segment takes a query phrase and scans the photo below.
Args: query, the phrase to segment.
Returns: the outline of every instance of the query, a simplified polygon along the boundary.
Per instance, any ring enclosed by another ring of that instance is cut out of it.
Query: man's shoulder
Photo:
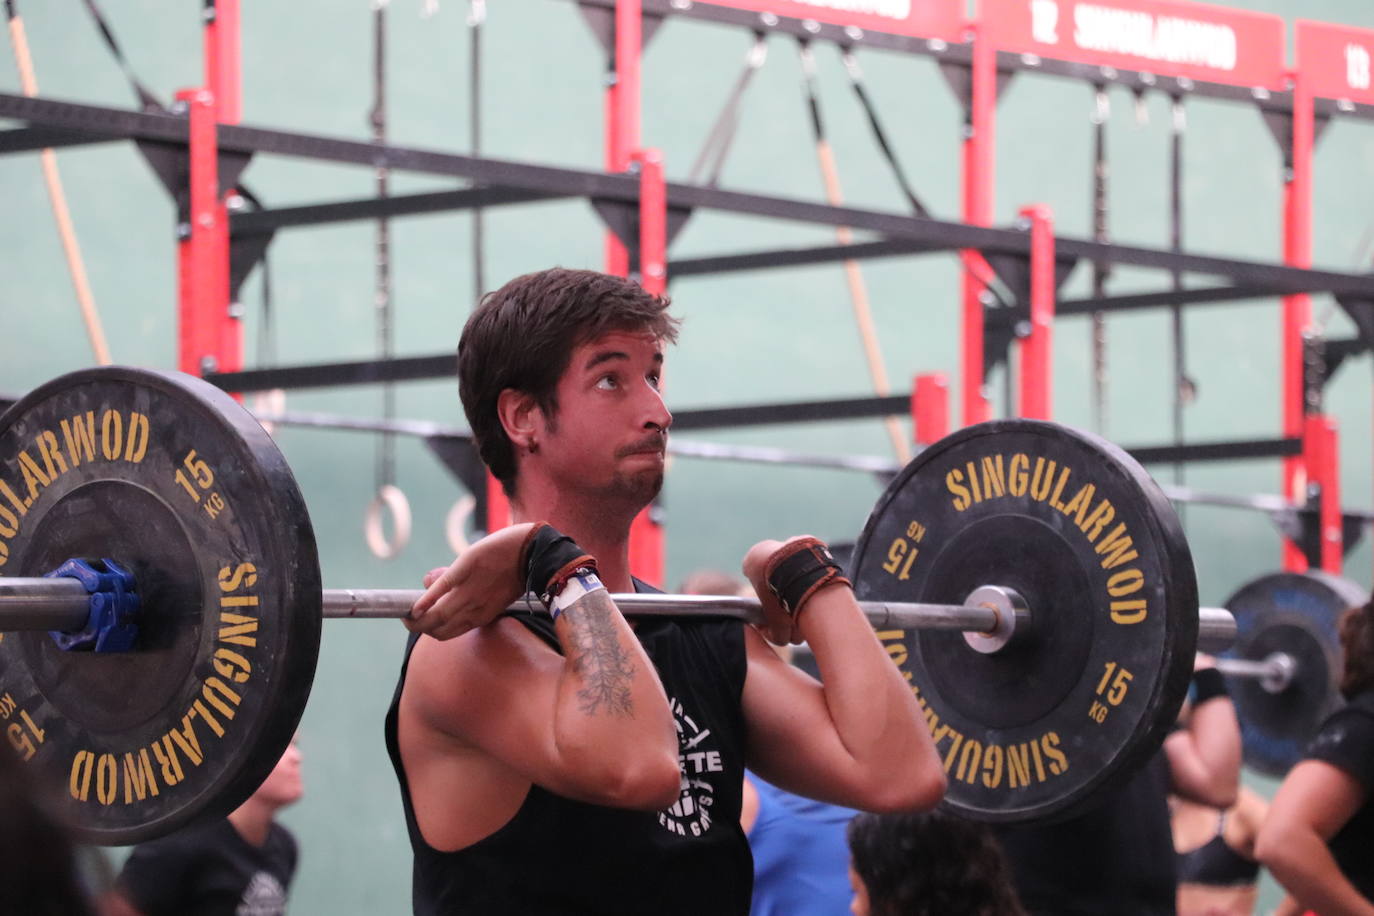
[[[130,855],[130,861],[169,860],[191,860],[208,850],[220,847],[232,840],[234,830],[225,817],[202,822],[196,822],[165,835],[136,845]]]

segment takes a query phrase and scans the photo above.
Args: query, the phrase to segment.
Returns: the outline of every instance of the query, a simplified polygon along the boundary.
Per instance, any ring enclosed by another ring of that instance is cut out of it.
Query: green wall
[[[381,716],[390,696],[405,632],[392,622],[329,623],[316,687],[302,727],[308,797],[285,815],[302,840],[304,858],[294,897],[297,912],[403,912],[409,897],[409,854],[394,781],[381,742]],[[671,403],[691,407],[863,395],[868,379],[838,265],[679,281],[671,290],[686,324],[667,377]],[[115,360],[165,368],[175,364],[175,263],[172,204],[129,144],[67,149],[58,159]],[[601,161],[603,55],[571,2],[504,0],[490,5],[484,56],[485,153],[518,160],[596,168]],[[669,583],[700,566],[733,567],[757,538],[807,531],[836,540],[854,537],[881,487],[854,473],[682,460],[673,466],[666,491]],[[244,4],[244,123],[365,139],[370,98],[370,3]],[[327,585],[414,586],[423,570],[449,561],[442,519],[461,491],[417,441],[398,442],[399,481],[415,509],[415,541],[396,561],[374,560],[362,542],[362,515],[375,481],[372,440],[348,433],[288,429],[278,436],[310,503]],[[17,391],[91,363],[34,154],[0,161],[0,310],[0,391]],[[1272,261],[1280,248],[1279,154],[1255,110],[1200,99],[1189,103],[1185,239],[1193,251]],[[272,247],[276,360],[286,364],[369,358],[377,349],[372,298],[372,226],[355,224],[284,232]],[[1077,83],[1025,74],[1009,85],[999,109],[997,219],[1008,222],[1025,202],[1051,204],[1061,233],[1084,236],[1090,229],[1090,88]],[[1201,390],[1185,421],[1190,438],[1259,438],[1278,434],[1278,311],[1275,299],[1195,308],[1187,313],[1188,360]],[[417,2],[391,4],[391,132],[394,142],[457,151],[468,150],[466,3],[449,0],[428,20]],[[664,150],[670,178],[683,178],[752,41],[746,33],[678,19],[656,35],[644,64],[644,140]],[[931,60],[862,52],[870,89],[917,190],[939,217],[958,216],[960,110]],[[394,223],[397,351],[423,355],[452,347],[473,299],[468,216],[414,217]],[[957,391],[958,267],[952,256],[878,261],[865,267],[890,376],[901,391],[915,372],[946,371]],[[777,36],[749,94],[724,186],[819,200],[823,192],[802,104],[794,42]],[[1111,91],[1112,233],[1118,240],[1162,247],[1167,241],[1167,104],[1150,96],[1139,124],[1128,92]],[[1164,442],[1170,434],[1171,356],[1167,313],[1147,312],[1108,319],[1110,382],[1106,434],[1126,444]],[[1316,263],[1340,270],[1366,267],[1374,168],[1374,125],[1345,121],[1329,130],[1317,154]],[[22,1],[42,92],[56,98],[132,107],[131,93],[76,0]],[[488,277],[493,283],[549,264],[599,266],[601,227],[584,202],[516,206],[488,213]],[[139,75],[163,97],[200,79],[198,4],[108,0],[103,5]],[[1193,506],[1185,513],[1205,603],[1221,603],[1238,585],[1279,565],[1278,539],[1262,516]],[[902,210],[902,201],[846,85],[834,49],[819,46],[823,104],[848,198],[858,206]],[[1369,361],[1365,356],[1345,367],[1329,390],[1329,409],[1342,423],[1343,496],[1350,506],[1371,504]],[[367,196],[373,187],[368,169],[260,158],[244,178],[272,206]],[[826,229],[704,213],[693,218],[673,249],[674,257],[829,241]],[[888,441],[876,421],[715,432],[690,437],[838,454],[885,454]],[[1068,424],[1091,424],[1089,322],[1068,318],[1055,326],[1055,415]],[[1268,461],[1189,468],[1188,484],[1229,493],[1276,492],[1279,469]],[[1374,12],[1365,0],[1253,0],[1232,6],[1374,27]],[[462,422],[452,382],[400,385],[398,416]],[[383,404],[378,389],[292,392],[288,408],[378,416]],[[251,365],[262,322],[259,277],[244,288]],[[1363,543],[1350,558],[1348,575],[1367,584],[1372,549]],[[394,192],[453,187],[448,181],[396,175]],[[1351,332],[1327,298],[1314,305],[1334,337]],[[1159,279],[1123,268],[1112,289],[1125,292]],[[13,65],[0,64],[0,91],[19,91]],[[1086,294],[1086,273],[1073,279],[1065,295]]]

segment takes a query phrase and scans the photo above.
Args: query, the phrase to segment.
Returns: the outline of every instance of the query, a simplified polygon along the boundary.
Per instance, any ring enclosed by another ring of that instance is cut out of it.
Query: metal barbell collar
[[[79,582],[70,578],[0,578],[0,631],[25,630],[73,631],[86,626],[89,596]],[[923,604],[894,602],[860,601],[859,606],[875,629],[960,630],[975,634],[998,634],[1008,631],[1008,622],[992,601],[966,605]],[[757,624],[764,622],[761,604],[756,598],[720,596],[636,593],[611,595],[618,607],[628,616],[726,616]],[[338,619],[380,619],[405,617],[424,591],[413,589],[324,589],[322,617]],[[1235,619],[1223,608],[1199,608],[1199,648],[1203,651],[1218,651],[1231,645],[1236,633]],[[511,605],[510,610],[540,609],[537,601],[522,599]],[[1027,627],[1025,616],[1018,613],[1015,627],[1019,630]],[[969,596],[974,600],[981,589]]]

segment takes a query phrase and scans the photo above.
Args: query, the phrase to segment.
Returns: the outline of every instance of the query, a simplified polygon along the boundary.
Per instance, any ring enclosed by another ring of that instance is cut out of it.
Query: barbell
[[[296,731],[313,680],[323,617],[401,617],[420,592],[324,590],[307,507],[284,458],[261,426],[228,395],[191,376],[119,367],[78,371],[37,387],[0,418],[0,637],[0,725],[21,755],[61,781],[67,811],[86,842],[134,843],[238,806],[265,777]],[[968,817],[1003,822],[1068,817],[1126,777],[1158,747],[1184,701],[1196,648],[1223,648],[1233,635],[1234,620],[1224,609],[1199,609],[1192,559],[1169,501],[1129,455],[1098,437],[1045,422],[1006,420],[966,428],[926,449],[898,474],[870,513],[848,570],[866,613],[921,704],[951,784],[945,805]],[[736,598],[636,595],[617,597],[626,613],[759,617],[758,603]],[[73,637],[98,611],[106,618],[104,651],[79,651],[92,640]],[[63,565],[76,558],[108,558],[74,570]]]

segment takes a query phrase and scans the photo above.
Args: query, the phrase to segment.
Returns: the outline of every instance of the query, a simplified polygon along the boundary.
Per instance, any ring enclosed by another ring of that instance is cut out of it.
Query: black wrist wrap
[[[769,587],[778,598],[789,615],[795,617],[802,606],[818,589],[833,583],[851,585],[826,545],[816,538],[806,538],[786,544],[770,559],[765,572],[765,578]]]
[[[1223,675],[1216,668],[1203,668],[1193,672],[1192,683],[1194,694],[1193,704],[1195,708],[1206,701],[1218,697],[1229,697]]]
[[[595,559],[580,548],[572,539],[545,523],[535,529],[523,549],[526,589],[535,593],[547,609],[573,573],[583,570],[595,572],[597,568]]]

